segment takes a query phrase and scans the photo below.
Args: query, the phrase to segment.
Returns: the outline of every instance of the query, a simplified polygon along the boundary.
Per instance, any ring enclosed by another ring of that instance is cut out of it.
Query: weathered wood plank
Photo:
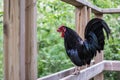
[[[79,10],[81,9],[76,7],[75,12],[75,24],[76,26],[75,29],[76,27],[76,31],[79,35],[80,29],[80,13],[81,11]]]
[[[9,13],[8,15],[9,11],[9,7],[8,9],[9,5],[9,4],[8,0],[4,0],[4,14],[3,18],[4,22],[3,20],[4,27],[3,25],[4,35],[3,33],[4,37],[3,43],[4,49],[4,78],[5,80],[9,80],[9,57],[8,53],[9,55],[8,50],[9,52],[8,47],[9,49],[8,45],[9,41],[8,38],[9,34],[8,36],[9,32],[8,33],[9,29],[8,29],[10,25],[9,24]]]
[[[76,67],[74,67],[67,69],[53,74],[47,76],[41,77],[43,78],[39,78],[36,80],[58,80],[62,78],[70,75],[74,72],[75,68]],[[94,63],[93,59],[91,62],[91,65],[95,64]]]
[[[46,76],[38,79],[36,80],[60,80],[58,79],[65,80],[87,80],[91,78],[96,76],[97,75],[102,74],[100,73],[104,70],[111,71],[120,71],[120,67],[119,69],[120,65],[120,61],[111,61],[105,60],[101,62],[100,62],[85,69],[81,70],[79,75],[69,75],[72,74],[75,68],[74,67],[66,70],[55,73],[51,75]],[[93,64],[94,64],[93,60],[92,63]],[[98,78],[99,80],[101,79],[99,78]],[[87,74],[87,78],[86,76]]]
[[[5,75],[4,76],[4,80],[25,80],[25,61],[24,56],[25,58],[25,52],[23,48],[26,46],[23,44],[25,40],[25,33],[24,35],[25,27],[24,21],[25,19],[25,7],[24,0],[4,0],[4,71]]]
[[[25,5],[26,9],[26,16],[25,14],[26,18],[26,24],[25,35],[26,33],[25,37],[26,41],[24,42],[26,43],[25,46],[25,53],[26,51],[25,60],[25,65],[26,75],[26,79],[24,80],[36,80],[37,78],[37,42],[36,38],[37,32],[36,28],[37,30],[36,21],[36,14],[37,16],[36,11],[37,13],[36,8],[36,0],[26,0],[26,7]]]
[[[88,17],[87,21],[88,23],[91,19],[91,15],[92,11],[91,13],[91,8],[88,7],[87,10],[87,17]],[[88,80],[94,80],[92,79],[94,78],[90,79]],[[91,65],[90,63],[90,65],[89,68]]]
[[[80,8],[76,7],[75,19],[76,18],[75,20],[76,24],[76,30],[78,34],[79,34],[82,39],[84,39],[84,32],[87,22],[87,15],[88,17],[87,12],[87,6],[82,6],[84,7],[78,7]]]
[[[92,12],[97,13],[101,13],[101,8],[99,8],[96,6],[94,6],[90,3],[84,0],[61,0],[67,3],[72,4],[72,5],[77,7],[86,6],[91,8],[92,10]]]
[[[83,0],[82,1],[82,3],[77,2],[79,1],[73,0],[60,0],[63,1],[72,5],[78,7],[83,6]],[[85,4],[85,3],[84,2],[84,4]]]
[[[73,68],[75,67],[71,68],[58,72],[44,77],[37,79],[38,80],[58,80],[73,73],[75,68]]]
[[[103,14],[95,14],[95,18],[99,18],[102,19],[103,18]]]
[[[20,27],[21,25],[20,32],[20,57],[19,55],[20,59],[20,71],[21,69],[20,75],[21,79],[19,80],[25,80],[25,0],[20,0],[20,7],[21,5],[20,10]]]
[[[88,7],[87,12],[87,17],[88,17],[87,21],[88,23],[91,19],[91,8]]]
[[[83,6],[81,7],[76,7],[75,14],[75,21],[76,27],[76,31],[83,40],[84,40],[84,33],[86,25],[88,20],[87,15],[88,17],[87,12],[87,6]],[[80,67],[81,70],[87,67],[85,66],[87,65]]]
[[[95,6],[89,2],[85,0],[61,0],[63,1],[77,7],[86,6],[90,8],[91,8],[91,9],[93,13],[96,13],[99,14],[97,13],[101,14],[99,13],[106,14],[115,14],[120,13],[120,9],[118,8],[110,8],[102,9],[96,6]]]
[[[59,80],[88,80],[100,73],[104,70],[104,61],[101,62],[96,64],[83,70],[81,70],[79,75],[70,75]]]
[[[84,41],[84,33],[87,22],[88,19],[87,14],[87,6],[83,6],[81,9],[80,20],[80,36]]]
[[[95,58],[95,63],[99,63],[99,62],[103,61],[104,57],[103,51],[100,52],[102,53],[97,53],[96,57]],[[95,79],[93,80],[104,80],[104,76],[103,73],[101,73],[93,78]],[[96,19],[97,18],[101,18],[102,19],[103,18],[103,14],[95,14]]]
[[[106,9],[102,9],[102,13],[105,14],[117,14],[118,13],[119,14],[120,13],[120,9],[118,8],[110,8]]]
[[[120,71],[120,61],[105,61],[104,70],[115,71]]]
[[[93,13],[101,13],[101,8],[98,7],[93,5],[89,2],[84,0],[75,0],[82,4],[90,8],[91,8]]]
[[[102,50],[101,53],[97,53],[96,57],[94,58],[95,62],[95,64],[100,62],[103,61],[104,57],[104,54]]]

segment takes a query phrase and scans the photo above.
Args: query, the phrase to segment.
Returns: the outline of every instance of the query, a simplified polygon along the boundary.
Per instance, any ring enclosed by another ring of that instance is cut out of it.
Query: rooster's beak
[[[57,32],[61,32],[59,28],[58,27]]]

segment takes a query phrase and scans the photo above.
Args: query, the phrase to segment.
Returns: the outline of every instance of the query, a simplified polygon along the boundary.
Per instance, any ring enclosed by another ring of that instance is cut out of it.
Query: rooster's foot
[[[75,67],[75,71],[71,74],[76,75],[80,74],[80,67]]]

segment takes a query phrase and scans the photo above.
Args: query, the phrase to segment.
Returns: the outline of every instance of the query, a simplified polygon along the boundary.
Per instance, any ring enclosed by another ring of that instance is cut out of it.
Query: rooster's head
[[[61,26],[57,29],[58,30],[56,31],[61,33],[61,36],[63,39],[66,31],[66,27],[65,26]]]

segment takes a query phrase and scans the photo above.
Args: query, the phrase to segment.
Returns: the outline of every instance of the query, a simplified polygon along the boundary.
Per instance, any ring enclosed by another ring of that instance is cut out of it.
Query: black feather
[[[64,38],[64,43],[67,55],[68,55],[71,60],[75,65],[80,66],[88,64],[90,64],[91,61],[94,56],[96,56],[98,50],[99,52],[104,49],[105,37],[103,29],[104,29],[106,33],[108,38],[109,38],[110,30],[108,26],[104,20],[97,18],[93,18],[95,19],[90,20],[87,25],[85,29],[85,40],[83,41],[75,31],[69,28],[64,26],[66,29],[65,35]]]

